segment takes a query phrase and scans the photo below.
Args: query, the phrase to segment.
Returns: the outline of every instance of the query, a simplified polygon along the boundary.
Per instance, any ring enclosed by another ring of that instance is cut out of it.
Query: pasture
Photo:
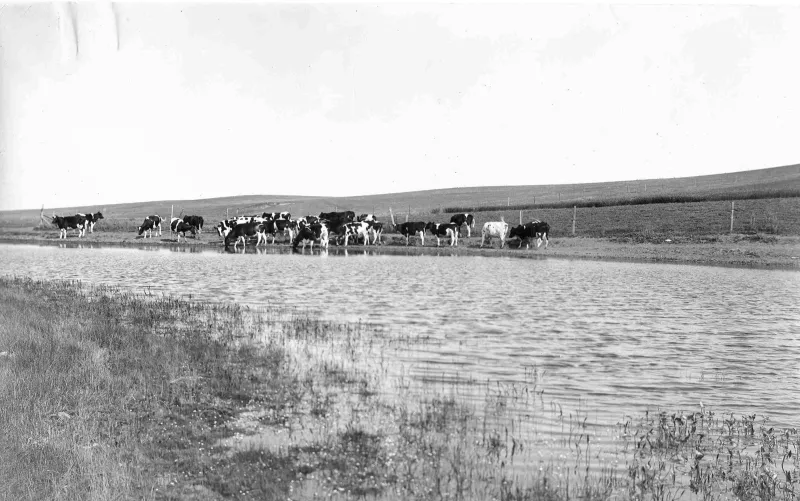
[[[549,222],[555,237],[571,236],[572,205],[579,205],[575,236],[613,236],[643,234],[666,235],[710,235],[729,232],[730,222],[730,199],[735,201],[734,233],[764,232],[783,235],[800,235],[797,199],[800,194],[800,165],[788,166],[707,176],[667,179],[543,186],[494,186],[444,189],[350,197],[321,197],[254,195],[195,200],[168,200],[107,205],[102,207],[44,207],[44,215],[48,221],[53,214],[71,215],[77,212],[102,211],[106,219],[98,223],[98,231],[133,232],[147,215],[156,214],[168,219],[172,209],[175,216],[198,214],[210,224],[234,216],[287,210],[295,217],[327,211],[352,210],[357,213],[374,213],[383,221],[389,221],[389,207],[394,211],[398,223],[406,219],[447,223],[454,209],[474,211],[479,224],[502,217],[512,225],[519,221],[519,207],[524,208],[523,220],[538,218]],[[40,222],[40,209],[0,211],[0,228],[31,228]],[[667,197],[671,202],[623,205],[644,197]],[[607,205],[603,207],[579,207],[586,204]]]

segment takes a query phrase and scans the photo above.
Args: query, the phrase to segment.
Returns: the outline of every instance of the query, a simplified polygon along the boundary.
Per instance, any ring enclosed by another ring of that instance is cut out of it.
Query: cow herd
[[[384,225],[372,214],[363,214],[357,217],[353,211],[323,212],[316,216],[310,215],[292,220],[290,212],[276,212],[250,216],[239,216],[221,221],[215,227],[218,234],[224,241],[225,247],[245,246],[248,239],[255,238],[255,246],[267,245],[270,235],[274,245],[278,233],[284,234],[295,250],[309,246],[312,250],[315,243],[326,249],[331,239],[338,245],[347,246],[352,239],[353,243],[363,242],[364,246],[382,244]],[[476,222],[473,214],[461,213],[452,216],[449,223],[411,222],[395,223],[392,213],[390,228],[405,238],[406,245],[410,245],[410,237],[415,236],[424,247],[425,233],[431,234],[440,247],[442,239],[449,240],[449,246],[457,246],[464,225],[469,238]],[[538,249],[542,242],[548,247],[549,225],[538,220],[512,227],[504,221],[484,222],[481,237],[481,248],[485,245],[487,239],[499,239],[501,248],[505,246],[507,240],[518,238],[521,246],[524,240],[528,249],[534,240]],[[67,229],[76,229],[80,238],[88,227],[92,233],[94,224],[104,216],[98,212],[94,214],[78,214],[66,217],[54,216],[52,221],[61,231],[59,238],[66,238]],[[196,235],[202,233],[204,221],[202,216],[188,215],[181,218],[171,218],[170,231],[185,240],[187,232]],[[160,236],[164,219],[157,215],[146,216],[137,230],[139,235],[152,238],[154,232]]]

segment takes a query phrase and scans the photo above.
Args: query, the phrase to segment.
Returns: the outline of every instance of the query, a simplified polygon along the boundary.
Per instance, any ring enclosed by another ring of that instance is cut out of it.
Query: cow
[[[429,222],[425,225],[425,229],[431,232],[437,239],[437,247],[440,246],[440,239],[450,236],[450,246],[458,246],[458,228],[456,224],[452,223],[437,223]]]
[[[266,241],[266,237],[264,235],[265,227],[263,226],[267,223],[261,223],[249,222],[247,223],[235,225],[225,237],[225,247],[228,248],[231,241],[234,241],[234,250],[241,239],[244,248],[246,248],[246,238],[248,237],[257,236],[257,241],[256,246],[259,244],[263,236],[264,240]]]
[[[156,214],[146,217],[142,225],[137,228],[139,236],[145,232],[149,233],[149,234],[152,239],[152,231],[156,229],[158,236],[161,236],[161,226],[162,218]],[[146,234],[144,238],[148,238]]]
[[[202,233],[202,229],[203,227],[204,221],[202,216],[191,215],[187,215],[183,217],[183,221],[187,223],[196,227],[197,229],[197,233]]]
[[[353,222],[355,218],[355,213],[352,211],[344,211],[340,212],[320,213],[318,217],[321,220],[326,220],[331,227],[340,225],[342,223],[346,223]]]
[[[541,222],[537,220],[511,228],[508,238],[518,237],[520,240],[520,246],[521,248],[522,241],[527,239],[526,248],[530,249],[530,240],[534,238],[537,240],[536,246],[537,250],[540,246],[543,239],[546,249],[548,245],[549,225],[545,222]]]
[[[329,233],[327,227],[323,224],[316,223],[314,224],[300,227],[297,234],[293,240],[292,248],[295,252],[301,243],[303,251],[308,242],[312,251],[313,251],[313,245],[316,240],[320,240],[320,246],[327,249],[328,245],[328,239]]]
[[[272,236],[272,244],[275,244],[276,235],[278,230],[280,220],[267,220],[261,223],[247,223],[250,224],[260,224],[257,246],[263,237],[265,247],[267,243],[267,236],[270,235]]]
[[[319,218],[316,216],[311,215],[307,215],[307,216],[301,218],[297,220],[300,226],[307,225],[305,226],[312,225],[319,222]]]
[[[177,233],[177,241],[179,242],[182,233],[185,241],[186,239],[186,231],[190,232],[196,239],[197,230],[196,226],[195,226],[177,218],[173,218],[171,225],[171,232]]]
[[[86,218],[86,224],[88,228],[90,233],[93,233],[93,228],[96,223],[99,219],[105,219],[101,212],[99,211],[93,214],[90,213],[86,214],[81,213],[77,213],[76,216],[80,216]]]
[[[501,244],[500,248],[504,248],[507,232],[508,234],[509,224],[503,221],[498,222],[486,222],[483,227],[481,245],[482,248],[487,237],[492,238],[500,238]]]
[[[424,238],[426,227],[426,222],[405,222],[395,226],[397,232],[406,237],[406,245],[409,245],[410,236],[415,235],[419,237],[421,245],[424,246]]]
[[[469,238],[471,235],[471,228],[474,228],[475,220],[472,214],[466,213],[459,213],[461,214],[456,214],[451,217],[450,223],[457,225],[458,231],[458,236],[461,237],[461,226],[466,224],[467,228],[468,236]]]
[[[348,241],[350,236],[354,237],[354,242],[357,242],[359,238],[363,237],[365,246],[369,244],[369,224],[366,222],[351,222],[344,225],[346,229],[345,232],[345,248],[348,244]]]
[[[282,212],[274,212],[270,213],[264,212],[261,217],[268,218],[274,220],[287,220],[287,221],[291,219],[291,214],[287,210]]]
[[[373,221],[377,221],[377,218],[373,215],[375,214],[361,214],[355,219],[359,222],[365,221],[368,222]]]
[[[79,238],[85,235],[86,225],[86,219],[82,216],[77,215],[75,216],[68,216],[64,217],[60,216],[53,216],[51,223],[57,225],[60,231],[59,235],[59,239],[67,239],[67,230],[72,229],[78,230],[78,238]]]
[[[383,229],[383,223],[376,221],[366,221],[369,227],[368,230],[373,236],[373,240],[372,244],[377,246],[377,243],[384,244],[381,240]]]

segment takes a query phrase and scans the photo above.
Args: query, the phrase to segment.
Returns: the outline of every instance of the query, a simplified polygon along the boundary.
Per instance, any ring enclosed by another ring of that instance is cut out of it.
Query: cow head
[[[428,222],[425,226],[425,230],[432,232],[430,233],[435,233],[437,228],[437,224],[433,222]]]
[[[94,214],[94,216],[95,220],[104,219],[104,217],[101,212],[98,212]]]

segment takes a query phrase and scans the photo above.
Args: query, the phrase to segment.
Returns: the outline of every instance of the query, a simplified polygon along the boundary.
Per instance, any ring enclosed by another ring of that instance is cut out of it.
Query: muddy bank
[[[406,246],[403,238],[395,234],[384,234],[384,246],[349,245],[348,252],[373,252],[399,254],[431,254],[500,256],[530,258],[554,258],[612,260],[774,268],[779,269],[800,269],[800,237],[757,234],[714,235],[668,238],[656,236],[646,239],[631,237],[592,238],[584,237],[551,238],[548,247],[526,249],[515,241],[500,250],[498,240],[480,248],[480,237],[461,238],[458,247],[443,246],[437,248],[433,238],[426,238],[424,247],[412,238],[412,245]],[[147,239],[130,232],[104,231],[100,228],[80,239],[73,230],[65,239],[59,240],[57,230],[36,230],[29,228],[0,227],[0,241],[10,242],[77,245],[171,246],[175,245],[223,249],[222,239],[214,231],[207,231],[200,235],[179,239],[168,232]],[[291,247],[284,237],[279,237],[274,246],[266,246],[270,251],[289,252]],[[331,245],[330,252],[343,252],[345,248]],[[248,244],[246,252],[255,252],[255,247]]]

